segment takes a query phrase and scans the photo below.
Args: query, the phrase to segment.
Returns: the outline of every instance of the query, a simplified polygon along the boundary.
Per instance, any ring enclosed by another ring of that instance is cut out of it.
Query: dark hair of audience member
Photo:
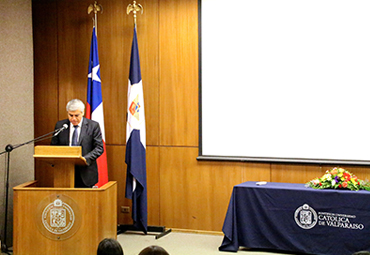
[[[159,246],[153,245],[145,248],[138,254],[141,255],[169,255],[169,253],[163,248]]]
[[[97,251],[97,255],[124,255],[123,250],[120,244],[116,239],[110,238],[105,238],[99,243]]]
[[[359,251],[352,254],[353,255],[370,255],[370,252],[368,251]]]

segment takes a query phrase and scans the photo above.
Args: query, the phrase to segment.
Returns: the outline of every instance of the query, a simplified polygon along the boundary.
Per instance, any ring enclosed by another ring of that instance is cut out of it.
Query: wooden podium
[[[14,192],[13,229],[13,255],[32,255],[36,254],[65,255],[75,254],[84,255],[96,254],[97,247],[100,241],[105,238],[117,238],[117,182],[110,182],[99,188],[73,188],[74,178],[74,164],[86,164],[81,156],[81,148],[65,146],[36,146],[34,157],[38,160],[46,161],[53,166],[50,175],[55,187],[44,187],[37,181],[31,181],[12,188]]]
[[[81,146],[35,146],[35,152],[34,157],[36,160],[43,161],[49,164],[53,169],[49,176],[50,176],[52,181],[53,187],[57,187],[74,188],[74,173],[75,165],[86,165],[86,160],[82,157],[81,152]]]

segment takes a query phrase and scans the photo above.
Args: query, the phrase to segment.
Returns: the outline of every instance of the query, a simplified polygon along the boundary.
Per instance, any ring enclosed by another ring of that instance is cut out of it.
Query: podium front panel
[[[42,254],[55,255],[86,254],[95,254],[98,245],[101,240],[105,238],[117,238],[117,182],[110,182],[100,188],[41,188],[37,187],[37,181],[32,181],[13,188],[14,192],[14,199],[13,254],[26,255]]]

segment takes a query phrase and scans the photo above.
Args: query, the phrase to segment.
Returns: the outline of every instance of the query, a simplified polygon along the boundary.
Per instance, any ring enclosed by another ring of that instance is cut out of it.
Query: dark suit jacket
[[[104,151],[102,136],[100,128],[99,123],[89,119],[83,118],[78,144],[82,147],[82,156],[85,158],[88,165],[86,166],[76,166],[75,170],[76,174],[80,174],[82,180],[86,186],[91,186],[95,185],[98,181],[98,170],[96,160]],[[52,138],[51,145],[69,145],[70,121],[67,119],[56,122],[55,130],[63,127],[64,123],[68,125],[67,129]]]

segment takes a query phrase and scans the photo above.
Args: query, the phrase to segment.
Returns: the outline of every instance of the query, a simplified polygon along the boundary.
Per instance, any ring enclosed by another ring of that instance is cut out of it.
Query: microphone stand
[[[5,206],[5,212],[4,233],[4,237],[2,241],[1,239],[1,251],[9,255],[9,251],[6,244],[7,238],[7,229],[8,209],[8,203],[9,183],[9,176],[10,156],[10,152],[18,148],[33,142],[38,142],[47,139],[51,138],[57,134],[58,134],[64,130],[65,129],[64,127],[53,131],[36,138],[21,144],[15,145],[14,146],[10,144],[6,145],[5,150],[6,151],[1,152],[0,155],[4,154],[5,153],[7,154],[6,173],[6,194],[5,201],[6,199]],[[55,134],[50,136],[51,133],[55,133]]]

